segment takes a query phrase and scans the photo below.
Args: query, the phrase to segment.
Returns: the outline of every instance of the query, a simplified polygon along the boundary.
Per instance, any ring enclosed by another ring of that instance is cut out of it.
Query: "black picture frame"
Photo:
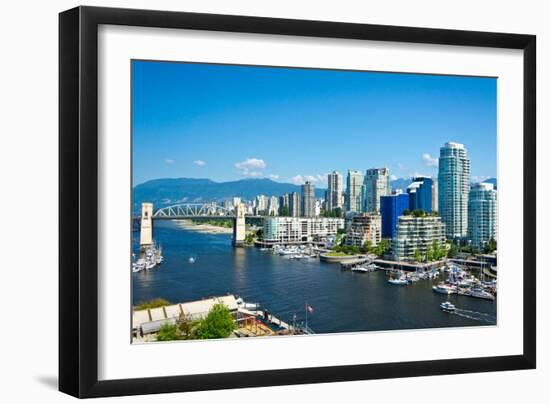
[[[528,35],[403,27],[318,21],[142,10],[87,7],[78,7],[59,14],[59,292],[59,391],[81,398],[298,384],[480,372],[536,368],[536,74],[536,36]],[[523,355],[473,358],[289,369],[99,381],[98,376],[98,79],[98,28],[100,24],[218,31],[350,39],[517,49],[523,50],[524,67],[523,114],[524,173],[523,206],[524,229],[523,234]]]

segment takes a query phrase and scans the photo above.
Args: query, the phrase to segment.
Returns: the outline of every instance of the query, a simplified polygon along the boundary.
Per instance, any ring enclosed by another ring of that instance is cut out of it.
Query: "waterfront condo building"
[[[364,214],[357,215],[352,218],[346,233],[345,244],[349,246],[355,246],[359,248],[363,247],[368,240],[372,246],[376,246],[381,240],[381,230],[382,224],[380,215],[371,213],[362,213]]]
[[[403,212],[409,208],[409,194],[405,193],[397,193],[390,195],[382,196],[380,203],[381,205],[380,210],[381,214],[382,236],[384,238],[389,238],[394,239],[399,216],[403,215]]]
[[[364,177],[362,172],[357,170],[348,170],[346,187],[345,210],[349,212],[361,212],[362,202],[362,193],[363,183]]]
[[[364,212],[371,212],[378,213],[380,210],[380,200],[381,196],[389,195],[391,193],[389,173],[389,168],[373,168],[367,170],[364,179],[363,195],[362,199]]]
[[[468,237],[474,247],[481,249],[492,239],[497,241],[497,192],[494,188],[493,184],[487,183],[474,184],[469,192],[468,213]]]
[[[470,188],[470,161],[467,156],[467,151],[463,144],[449,142],[440,148],[438,183],[438,211],[446,228],[446,237],[450,239],[463,238],[467,236],[468,216],[468,196]]]
[[[407,192],[409,196],[409,208],[411,211],[418,210],[422,210],[426,212],[431,213],[433,209],[432,207],[433,195],[433,180],[429,177],[414,177],[411,184],[407,187]]]
[[[315,217],[315,191],[313,183],[307,180],[301,187],[302,199],[301,197],[302,207],[301,212],[303,217]]]
[[[419,255],[425,258],[427,250],[433,246],[434,240],[440,249],[444,249],[446,244],[445,237],[445,226],[439,216],[433,216],[429,215],[418,217],[411,215],[402,216],[398,217],[398,223],[395,236],[392,242],[392,247],[393,259],[397,261],[415,261],[415,256]]]
[[[339,218],[308,218],[286,217],[272,217],[264,219],[263,236],[263,241],[267,243],[283,243],[304,242],[321,241],[337,234],[337,230],[344,227],[344,220]]]
[[[301,206],[300,199],[301,199],[299,194],[295,192],[292,192],[289,196],[289,210],[290,216],[295,217],[299,217],[301,214]]]
[[[331,211],[337,208],[342,208],[343,203],[342,200],[342,186],[343,188],[342,178],[341,174],[336,171],[332,171],[334,172],[328,174],[328,186],[326,196],[326,210],[330,212]]]

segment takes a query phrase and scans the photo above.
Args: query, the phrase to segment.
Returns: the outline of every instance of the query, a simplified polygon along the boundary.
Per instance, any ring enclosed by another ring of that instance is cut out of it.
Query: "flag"
[[[313,311],[313,308],[306,303],[306,308],[305,306],[306,310],[310,313],[313,313],[314,309]]]

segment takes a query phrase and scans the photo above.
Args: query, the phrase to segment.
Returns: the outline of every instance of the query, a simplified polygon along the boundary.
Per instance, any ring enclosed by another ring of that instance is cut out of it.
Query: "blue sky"
[[[364,170],[375,167],[388,167],[394,177],[409,177],[416,174],[437,175],[437,159],[440,147],[449,140],[465,144],[471,161],[473,181],[496,176],[496,79],[446,76],[238,66],[140,61],[132,61],[133,185],[152,179],[184,177],[207,178],[217,181],[266,177],[281,182],[301,183],[306,179],[312,180],[319,186],[326,186],[326,173],[337,170],[345,175],[348,169]]]

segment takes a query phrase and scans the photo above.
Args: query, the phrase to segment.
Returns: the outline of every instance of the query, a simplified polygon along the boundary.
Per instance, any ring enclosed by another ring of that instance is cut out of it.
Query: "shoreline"
[[[182,229],[200,232],[210,234],[232,234],[234,229],[223,227],[217,226],[210,224],[195,223],[190,220],[176,220],[175,222],[177,227]]]

